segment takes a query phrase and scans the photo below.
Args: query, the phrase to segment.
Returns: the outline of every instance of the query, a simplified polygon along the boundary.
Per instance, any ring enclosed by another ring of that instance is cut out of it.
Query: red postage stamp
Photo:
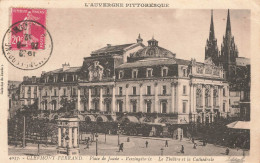
[[[44,49],[45,45],[45,39],[44,34],[45,36],[46,30],[40,26],[45,26],[46,24],[46,9],[36,9],[16,8],[12,8],[11,12],[12,18],[12,24],[18,23],[17,24],[17,25],[13,30],[11,36],[11,46],[12,50],[23,50],[40,49]]]

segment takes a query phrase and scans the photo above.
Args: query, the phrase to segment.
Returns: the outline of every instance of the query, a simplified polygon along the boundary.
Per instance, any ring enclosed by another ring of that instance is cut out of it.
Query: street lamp
[[[98,134],[97,133],[95,134],[96,140],[96,156],[98,156]]]
[[[68,156],[69,154],[69,137],[67,135],[65,139],[66,143],[67,153]]]
[[[120,140],[119,136],[120,130],[120,123],[118,123],[118,145],[120,145]]]

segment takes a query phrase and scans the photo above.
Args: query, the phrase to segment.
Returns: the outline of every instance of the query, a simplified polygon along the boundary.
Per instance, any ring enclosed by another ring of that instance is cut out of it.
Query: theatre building
[[[152,136],[157,135],[184,136],[183,128],[191,123],[210,123],[221,116],[226,116],[229,111],[229,87],[225,79],[225,74],[222,67],[215,65],[210,57],[203,62],[198,62],[194,59],[188,60],[184,60],[176,57],[176,54],[159,46],[159,42],[153,38],[149,40],[147,47],[142,43],[143,39],[139,36],[136,43],[119,45],[110,45],[92,52],[90,57],[85,57],[81,67],[72,67],[68,64],[64,64],[60,69],[48,72],[43,72],[37,83],[33,82],[33,90],[26,87],[28,85],[21,83],[22,95],[27,95],[30,89],[30,95],[37,90],[35,97],[38,99],[38,106],[40,110],[58,110],[61,106],[61,99],[72,100],[80,114],[79,115],[81,120],[91,122],[99,121],[104,122],[115,122],[125,126],[131,124],[145,125],[149,128],[148,135]],[[158,126],[163,130],[158,132]]]

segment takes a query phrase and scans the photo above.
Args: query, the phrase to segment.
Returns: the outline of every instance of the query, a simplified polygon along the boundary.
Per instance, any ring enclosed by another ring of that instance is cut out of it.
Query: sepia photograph
[[[220,156],[228,158],[232,156],[238,156],[242,158],[250,156],[250,119],[251,63],[250,58],[251,44],[251,9],[148,9],[70,8],[37,8],[15,7],[9,9],[10,20],[5,32],[2,44],[2,52],[8,64],[8,115],[7,119],[8,143],[8,155],[13,156],[192,156]],[[134,158],[128,157],[129,161]]]

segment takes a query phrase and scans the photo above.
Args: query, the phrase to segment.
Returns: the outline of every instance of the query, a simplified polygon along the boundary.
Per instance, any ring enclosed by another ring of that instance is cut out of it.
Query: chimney
[[[23,79],[23,81],[28,81],[29,77],[28,76],[24,76]]]
[[[32,76],[32,83],[36,83],[36,76]]]
[[[107,47],[111,47],[111,44],[107,44]]]
[[[46,72],[47,71],[42,71],[42,75],[44,75]]]
[[[69,69],[70,68],[70,64],[68,64],[70,63],[66,64],[66,61],[65,64],[62,64],[63,71],[65,71]]]

